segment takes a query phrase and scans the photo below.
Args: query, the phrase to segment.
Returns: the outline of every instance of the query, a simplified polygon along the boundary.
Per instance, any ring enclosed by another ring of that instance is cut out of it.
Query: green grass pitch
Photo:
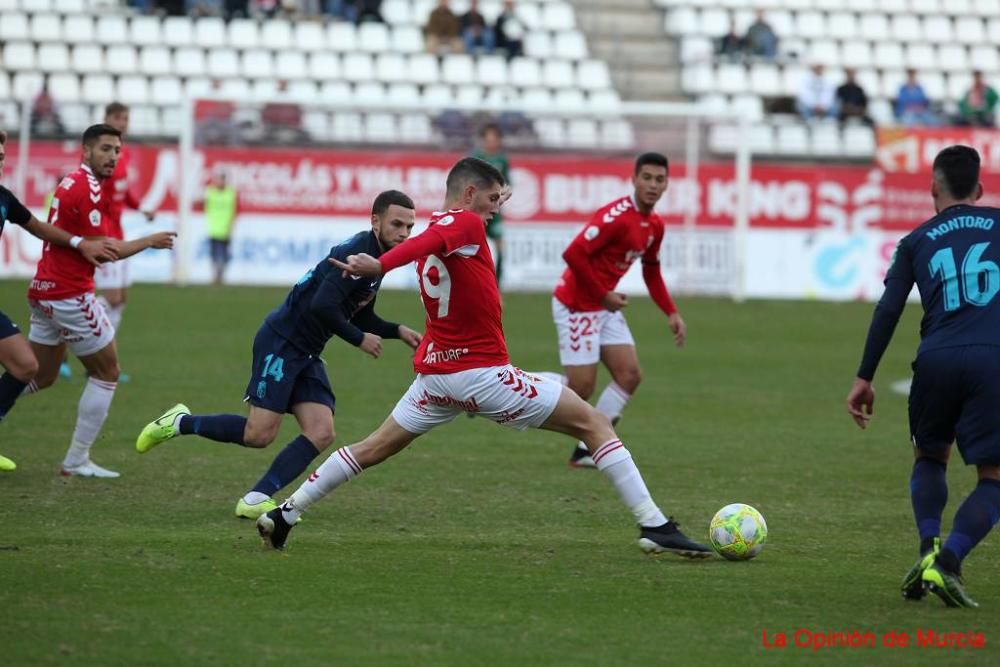
[[[555,434],[514,432],[477,419],[461,419],[418,440],[407,451],[337,491],[309,513],[284,554],[263,550],[251,522],[234,518],[233,506],[297,430],[289,418],[273,446],[262,452],[185,437],[140,457],[133,443],[142,425],[179,400],[201,413],[242,412],[253,334],[284,289],[134,287],[119,341],[123,368],[133,380],[120,386],[93,458],[123,474],[120,480],[62,479],[55,474],[73,428],[81,375],[22,401],[0,429],[0,451],[18,461],[17,472],[0,476],[0,652],[3,665],[714,665],[753,662],[799,664],[808,656],[830,665],[1000,661],[1000,583],[995,532],[965,562],[968,591],[983,605],[979,611],[947,609],[934,597],[915,604],[902,602],[897,585],[915,557],[916,541],[908,499],[910,459],[904,398],[888,391],[889,382],[908,377],[921,308],[911,304],[876,379],[876,415],[868,432],[856,429],[843,404],[860,354],[872,305],[680,299],[690,332],[686,349],[673,349],[665,319],[647,299],[635,299],[627,311],[646,377],[618,428],[660,505],[692,535],[704,540],[712,513],[729,502],[746,502],[760,509],[770,526],[769,545],[750,563],[647,558],[636,548],[633,521],[599,473],[566,467],[571,442]],[[412,378],[403,344],[391,341],[377,362],[338,340],[324,353],[338,400],[338,444],[355,442],[381,423]],[[505,326],[514,363],[528,370],[556,369],[558,360],[548,296],[510,294],[505,301]],[[877,648],[796,648],[794,632],[874,632]],[[986,648],[916,648],[916,631],[985,632]],[[414,294],[388,292],[378,297],[381,314],[422,328],[421,310]],[[0,283],[1,308],[27,329],[24,281]],[[954,458],[946,528],[975,475]],[[893,629],[913,635],[907,648],[884,648],[880,638]],[[789,648],[764,648],[764,632],[787,634]]]

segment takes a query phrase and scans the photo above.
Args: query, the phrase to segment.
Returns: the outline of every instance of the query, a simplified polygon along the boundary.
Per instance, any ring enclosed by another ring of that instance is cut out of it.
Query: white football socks
[[[650,527],[666,524],[667,519],[651,497],[642,477],[629,452],[620,440],[616,439],[604,444],[594,452],[593,459],[598,468],[611,482],[628,508],[632,511],[639,525]]]
[[[613,425],[620,418],[624,409],[631,397],[624,389],[612,381],[605,388],[598,399],[595,408],[607,417]],[[586,444],[579,440],[578,448],[582,450],[587,450]]]
[[[343,447],[333,452],[319,467],[281,506],[283,518],[288,524],[294,524],[305,510],[342,484],[347,482],[361,474],[362,469],[351,453],[349,447]]]
[[[92,377],[88,379],[78,405],[78,416],[70,447],[64,460],[64,467],[69,468],[80,466],[89,459],[89,452],[107,417],[116,387],[116,383],[99,380]]]

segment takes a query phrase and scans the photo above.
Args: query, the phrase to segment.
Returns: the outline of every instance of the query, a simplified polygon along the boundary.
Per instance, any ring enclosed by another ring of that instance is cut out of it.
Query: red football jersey
[[[87,237],[109,236],[110,222],[109,213],[111,196],[109,179],[103,183],[96,178],[88,166],[84,165],[64,178],[56,190],[49,212],[48,222],[76,236]],[[94,291],[94,268],[75,248],[56,246],[46,242],[29,290],[29,298],[51,300],[70,298]]]
[[[112,191],[109,212],[111,226],[107,235],[120,240],[124,238],[121,222],[122,214],[125,208],[138,209],[140,204],[131,193],[129,189],[128,167],[130,162],[130,155],[125,146],[122,146],[121,153],[115,169],[110,179]]]
[[[414,358],[414,371],[419,374],[446,374],[460,371],[509,364],[509,358],[502,327],[502,311],[493,258],[487,243],[484,222],[480,216],[465,210],[432,213],[429,229],[423,233],[437,233],[444,240],[446,249],[443,253],[430,255],[418,260],[416,265],[420,292],[426,313],[425,333]]]
[[[565,270],[554,292],[556,298],[572,311],[591,311],[604,310],[599,298],[614,289],[636,259],[641,257],[648,262],[657,262],[664,231],[664,223],[656,213],[644,215],[637,211],[634,200],[629,196],[614,201],[598,210],[584,228],[571,243],[583,248],[590,259],[594,272],[604,291],[599,295],[587,294],[579,285],[571,268]]]

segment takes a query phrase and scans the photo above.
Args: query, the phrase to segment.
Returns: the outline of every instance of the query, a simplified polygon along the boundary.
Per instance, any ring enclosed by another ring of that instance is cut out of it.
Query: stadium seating
[[[422,28],[435,3],[431,0],[385,0],[382,9],[386,23],[364,23],[359,26],[344,22],[292,21],[278,17],[266,20],[143,16],[130,14],[111,0],[0,0],[0,44],[0,88],[21,99],[34,97],[47,75],[66,128],[76,132],[97,117],[88,106],[118,97],[143,110],[141,126],[132,132],[164,136],[174,131],[183,97],[214,92],[260,101],[279,94],[303,102],[318,99],[327,104],[371,106],[390,104],[399,106],[512,103],[535,107],[539,112],[577,112],[591,103],[605,113],[619,104],[606,63],[591,59],[584,35],[577,29],[574,8],[563,0],[519,2],[516,10],[529,28],[524,40],[525,54],[509,61],[501,56],[452,54],[441,59],[425,52]],[[406,121],[362,114],[360,120],[349,114],[336,114],[325,121],[310,114],[308,123],[332,140],[432,141],[430,118]],[[569,134],[557,132],[548,145],[570,146],[558,137],[573,136],[572,147],[604,146],[600,123],[575,123]],[[500,0],[482,0],[480,10],[491,23],[502,8]],[[14,104],[5,104],[0,124],[14,130]],[[469,0],[454,0],[452,10],[464,13]]]
[[[918,68],[920,81],[929,97],[949,111],[968,88],[973,68],[980,70],[997,85],[1000,80],[1000,0],[769,0],[760,3],[747,0],[653,0],[664,9],[664,33],[677,40],[683,92],[700,101],[705,109],[723,112],[745,107],[748,94],[763,101],[782,96],[795,96],[809,63],[824,63],[827,77],[836,86],[843,80],[843,69],[853,67],[870,100],[869,113],[879,125],[894,122],[891,103],[905,77],[905,68]],[[770,129],[754,128],[755,143],[766,153],[790,157],[807,156],[870,158],[874,149],[874,139],[868,127],[839,128],[823,122],[798,126],[781,117],[770,119]],[[780,54],[774,62],[734,63],[714,58],[714,42],[734,25],[741,35],[753,20],[756,7],[764,8],[766,17],[780,39]],[[717,151],[730,152],[735,143],[731,124],[714,130],[709,142]]]

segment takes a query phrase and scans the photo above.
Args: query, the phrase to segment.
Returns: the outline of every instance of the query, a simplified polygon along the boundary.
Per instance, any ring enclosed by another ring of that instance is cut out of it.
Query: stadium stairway
[[[578,28],[584,32],[593,55],[607,62],[616,88],[625,100],[685,100],[680,84],[680,73],[676,43],[665,36],[662,29],[662,10],[654,6],[650,0],[571,0],[575,10]]]

